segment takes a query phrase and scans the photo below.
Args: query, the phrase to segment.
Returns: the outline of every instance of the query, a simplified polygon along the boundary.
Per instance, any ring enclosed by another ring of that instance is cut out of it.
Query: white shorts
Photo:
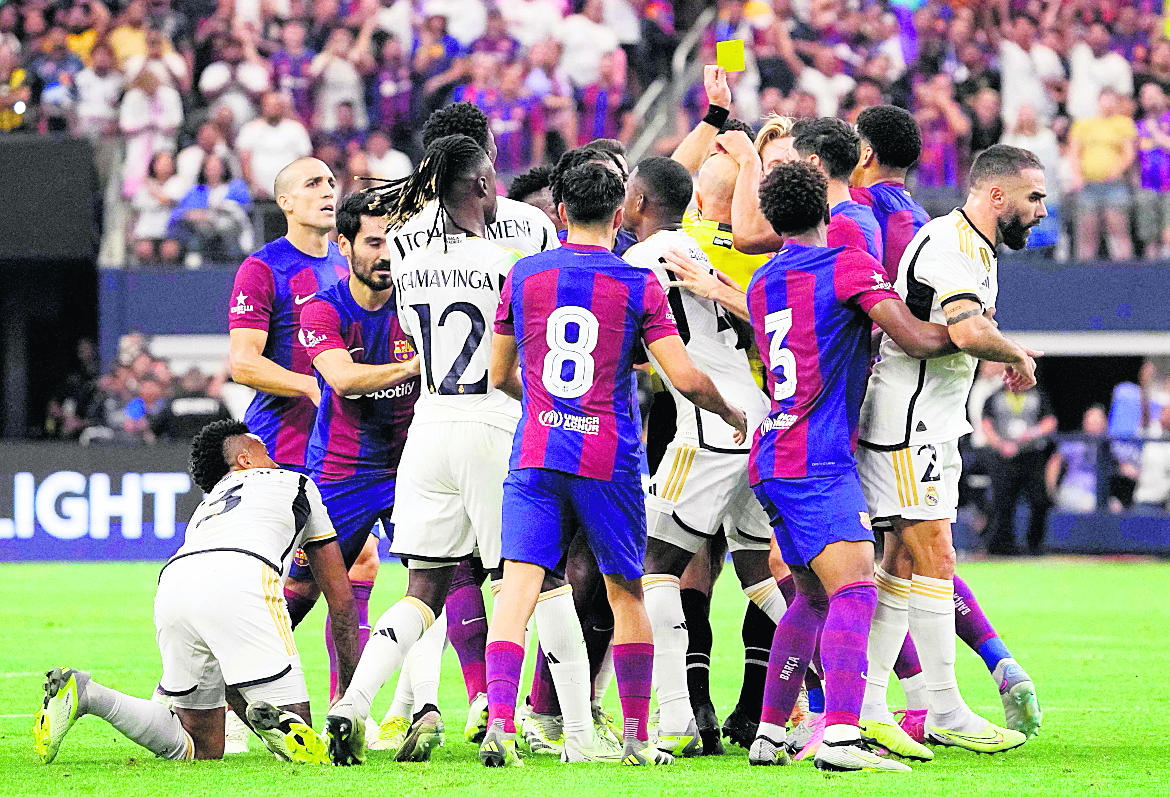
[[[247,701],[265,700],[279,707],[309,701],[307,691],[283,595],[281,576],[260,560],[237,552],[208,552],[185,556],[167,565],[161,575],[154,602],[155,633],[163,665],[160,687],[176,707],[190,709],[212,709],[225,705],[225,686],[236,687]]]
[[[394,534],[389,553],[408,560],[411,568],[435,567],[459,562],[477,552],[485,569],[495,569],[500,563],[503,484],[509,469],[513,432],[484,423],[470,421],[415,424],[411,426],[399,464],[393,513]]]
[[[957,440],[939,443],[915,444],[892,451],[878,451],[859,446],[857,452],[858,471],[875,529],[890,530],[890,518],[898,517],[908,520],[955,520],[958,500],[958,489],[962,466]]]
[[[674,441],[668,447],[651,482],[646,500],[648,535],[694,553],[723,526],[729,551],[750,550],[769,551],[772,533],[769,520],[748,482],[748,455],[715,452],[687,443]]]

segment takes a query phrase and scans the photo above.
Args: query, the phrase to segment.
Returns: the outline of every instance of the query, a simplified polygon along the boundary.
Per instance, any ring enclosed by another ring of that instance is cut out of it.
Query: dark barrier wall
[[[100,195],[91,146],[86,140],[51,136],[21,135],[0,137],[0,175],[3,179],[3,189],[0,193],[0,260],[92,260],[98,251],[99,241]]]

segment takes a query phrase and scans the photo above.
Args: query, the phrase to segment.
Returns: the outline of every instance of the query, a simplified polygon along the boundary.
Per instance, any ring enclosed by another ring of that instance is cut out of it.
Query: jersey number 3
[[[776,381],[773,390],[773,399],[779,401],[795,395],[797,385],[796,360],[792,352],[784,346],[785,339],[792,326],[792,308],[785,309],[765,315],[765,332],[769,336],[769,368]]]
[[[596,317],[590,310],[576,306],[560,306],[550,314],[546,323],[546,343],[549,350],[544,359],[542,381],[548,392],[554,396],[565,399],[577,398],[587,393],[594,383],[595,363],[592,354],[598,342],[599,323]],[[569,340],[569,328],[576,327],[575,340]],[[565,377],[566,365],[571,365],[571,375]]]

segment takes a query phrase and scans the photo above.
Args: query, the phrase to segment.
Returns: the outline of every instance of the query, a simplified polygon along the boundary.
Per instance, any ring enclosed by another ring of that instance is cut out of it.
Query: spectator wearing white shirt
[[[269,89],[269,69],[257,52],[253,42],[234,36],[227,36],[220,39],[217,47],[218,59],[205,68],[199,79],[199,91],[212,107],[212,111],[221,106],[229,106],[237,130],[257,116],[257,103],[262,94]]]
[[[261,116],[243,126],[236,140],[236,148],[245,180],[253,197],[273,199],[275,178],[282,168],[298,158],[308,156],[313,151],[309,133],[299,121],[287,117],[287,102],[285,97],[277,92],[269,92],[261,100]]]
[[[99,43],[91,50],[89,66],[79,72],[75,80],[77,95],[75,133],[93,140],[99,140],[117,132],[118,106],[125,84],[123,74],[117,70],[113,51],[105,43]]]
[[[172,263],[178,260],[181,251],[177,241],[167,236],[172,208],[185,192],[175,177],[174,155],[168,150],[162,150],[151,154],[146,175],[139,183],[132,197],[131,205],[136,214],[132,235],[134,251],[139,264],[157,262]]]
[[[497,5],[506,22],[509,34],[518,40],[524,48],[529,48],[550,37],[556,38],[564,21],[559,5],[552,0],[501,0]]]
[[[153,71],[144,69],[132,83],[122,100],[119,112],[119,126],[126,139],[126,153],[123,171],[123,193],[128,198],[133,197],[147,174],[153,154],[161,150],[174,151],[176,133],[183,120],[182,99],[173,87],[161,85]]]
[[[346,28],[336,28],[330,35],[322,52],[315,57],[309,69],[309,73],[315,84],[314,129],[330,132],[336,129],[338,122],[337,106],[347,102],[353,105],[356,128],[364,130],[369,126],[364,93],[364,83],[356,65],[362,58],[363,53],[356,47],[352,33]]]
[[[1104,88],[1111,88],[1123,97],[1133,96],[1133,78],[1132,67],[1123,56],[1110,50],[1110,36],[1106,26],[1095,22],[1087,30],[1083,40],[1072,46],[1070,53],[1070,74],[1068,110],[1074,120],[1096,116],[1098,109],[1098,98]]]
[[[388,138],[385,133],[379,130],[373,130],[367,140],[365,153],[369,176],[385,179],[399,179],[408,176],[413,170],[413,165],[409,157],[400,151],[393,149]]]
[[[616,34],[604,25],[604,0],[586,0],[583,10],[566,18],[560,32],[560,41],[564,44],[561,64],[573,85],[579,88],[598,82],[600,64],[603,57],[620,47],[620,42]]]
[[[487,10],[485,0],[427,0],[424,5],[424,12],[426,16],[437,15],[444,16],[447,20],[447,32],[465,48],[484,34],[487,24]]]
[[[853,78],[843,72],[840,59],[831,48],[823,47],[817,50],[814,56],[812,66],[805,66],[798,58],[789,62],[797,76],[797,88],[808,92],[816,98],[817,112],[820,116],[836,116],[842,101],[853,89],[856,84]]]
[[[187,61],[171,47],[166,35],[161,31],[151,28],[146,31],[146,55],[138,54],[127,57],[124,67],[126,79],[131,81],[144,69],[151,69],[156,75],[162,84],[171,86],[183,93],[190,91],[192,83]]]
[[[1157,437],[1144,443],[1139,474],[1133,498],[1135,509],[1141,511],[1170,512],[1170,405],[1162,409],[1160,416],[1160,429]]]
[[[1048,86],[1065,78],[1064,67],[1058,54],[1038,40],[1036,27],[1028,17],[1020,16],[1003,27],[998,49],[1000,73],[1003,77],[1001,97],[1003,119],[1008,126],[1016,122],[1021,107],[1025,104],[1031,105],[1042,124],[1047,125],[1052,119],[1057,107],[1048,90]]]
[[[179,152],[176,158],[176,175],[183,187],[185,193],[194,187],[198,182],[205,160],[212,155],[220,157],[227,165],[228,170],[238,174],[234,156],[215,125],[209,123],[205,123],[198,128],[195,142]]]

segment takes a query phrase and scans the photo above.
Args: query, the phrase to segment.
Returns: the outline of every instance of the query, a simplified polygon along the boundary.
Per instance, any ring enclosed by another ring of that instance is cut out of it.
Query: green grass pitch
[[[479,765],[475,748],[460,738],[467,702],[453,651],[446,654],[441,698],[451,734],[430,764],[402,765],[372,752],[365,767],[346,770],[277,763],[254,738],[249,753],[220,762],[175,763],[156,760],[96,718],[83,718],[73,730],[53,765],[43,766],[33,752],[30,729],[45,669],[62,664],[90,670],[99,682],[135,695],[149,696],[159,674],[150,608],[159,566],[152,564],[3,565],[4,597],[0,610],[0,795],[270,795],[277,797],[354,794],[595,795],[775,795],[779,794],[1070,795],[1170,794],[1170,564],[1123,564],[1087,561],[1050,560],[968,564],[960,567],[1013,652],[1035,680],[1046,717],[1042,734],[1019,750],[991,757],[938,748],[935,762],[915,765],[912,775],[824,776],[806,762],[787,768],[751,768],[738,747],[722,758],[695,759],[650,771],[595,765],[568,766],[529,758],[525,770],[489,771]],[[729,572],[718,586],[713,606],[713,691],[720,718],[730,710],[738,693],[742,664],[739,628],[745,601]],[[327,675],[322,633],[324,612],[318,607],[297,633],[319,729],[323,721]],[[1002,720],[1001,704],[981,661],[959,643],[959,679],[970,705],[994,720]],[[403,593],[403,569],[385,565],[373,595],[372,618]],[[389,702],[391,684],[374,708],[379,713]],[[616,689],[611,687],[606,703],[616,712]]]

